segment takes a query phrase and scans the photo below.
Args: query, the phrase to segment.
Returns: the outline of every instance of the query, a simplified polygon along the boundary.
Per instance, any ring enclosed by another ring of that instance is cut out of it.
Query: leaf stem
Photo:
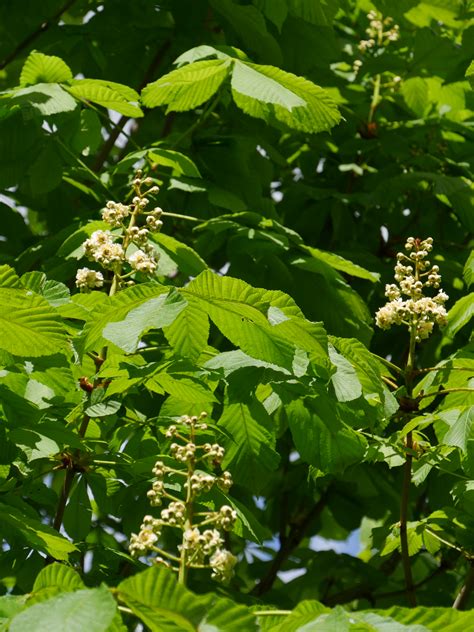
[[[182,214],[170,212],[168,212],[162,211],[162,216],[172,217],[186,220],[199,223],[203,220],[194,217],[193,216],[189,216]]]
[[[443,395],[458,392],[474,392],[474,388],[464,387],[457,388],[451,388],[443,389],[436,391],[419,395],[417,399],[421,400],[421,399],[429,397],[435,397],[439,395]]]

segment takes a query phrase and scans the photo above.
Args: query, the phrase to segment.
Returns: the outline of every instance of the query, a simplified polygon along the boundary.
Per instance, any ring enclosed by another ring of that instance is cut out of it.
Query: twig
[[[15,49],[4,58],[0,63],[0,70],[4,69],[11,62],[40,35],[48,30],[54,22],[55,22],[60,18],[62,14],[70,8],[77,0],[68,0],[55,14],[40,24],[40,26],[17,45]]]
[[[465,581],[458,594],[454,602],[452,607],[453,609],[462,610],[464,609],[474,587],[474,560],[470,558],[469,563],[469,570],[466,576]]]

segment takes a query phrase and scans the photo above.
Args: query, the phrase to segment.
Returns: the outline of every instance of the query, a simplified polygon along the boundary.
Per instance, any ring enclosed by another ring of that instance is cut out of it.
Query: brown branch
[[[130,118],[124,115],[122,115],[115,125],[108,138],[96,158],[92,167],[92,170],[97,173],[101,170],[125,125]],[[154,75],[156,70],[161,63],[167,51],[171,44],[171,39],[167,39],[157,52],[146,71],[138,89],[139,91],[148,84]]]
[[[40,24],[40,26],[17,45],[15,49],[4,58],[0,63],[0,70],[4,69],[11,62],[26,48],[43,33],[47,31],[61,16],[66,11],[77,1],[75,0],[68,0],[55,14]]]
[[[251,594],[258,596],[263,595],[271,589],[283,564],[298,546],[305,536],[307,529],[313,520],[319,516],[325,507],[329,493],[329,488],[324,491],[316,504],[299,520],[291,525],[289,535],[282,539],[280,535],[281,545],[267,573],[251,592]]]
[[[470,566],[465,581],[458,594],[454,602],[452,607],[453,609],[462,610],[464,609],[474,587],[474,560],[470,558],[469,562]]]

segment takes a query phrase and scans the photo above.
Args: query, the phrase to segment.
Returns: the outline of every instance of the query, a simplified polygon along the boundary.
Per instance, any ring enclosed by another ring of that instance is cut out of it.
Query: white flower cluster
[[[112,268],[116,263],[124,260],[125,254],[121,244],[114,242],[114,237],[109,231],[98,230],[93,232],[91,236],[83,243],[85,254],[89,259],[98,263],[107,269]]]
[[[185,549],[188,555],[196,564],[203,565],[206,557],[209,557],[209,565],[212,570],[212,578],[227,584],[233,575],[233,569],[238,559],[227,550],[223,548],[224,542],[218,530],[214,529],[208,529],[201,533],[199,529],[195,527],[187,530],[183,534],[183,542],[179,549]]]
[[[202,443],[197,442],[197,431],[208,431],[208,424],[204,422],[206,412],[198,416],[183,416],[165,432],[166,437],[182,441],[183,445],[173,442],[170,446],[170,454],[181,468],[171,467],[161,460],[156,462],[152,471],[156,478],[147,494],[151,506],[158,507],[167,499],[168,505],[160,511],[160,517],[145,516],[138,534],[132,534],[129,548],[132,556],[146,555],[152,552],[160,554],[154,557],[154,561],[173,567],[168,560],[190,568],[200,568],[207,567],[211,569],[213,578],[227,583],[232,577],[237,558],[223,548],[224,540],[221,531],[231,531],[237,519],[237,512],[229,505],[223,505],[212,511],[196,511],[194,505],[199,495],[210,492],[215,486],[227,493],[232,485],[232,475],[226,470],[220,476],[195,468],[198,463],[214,467],[218,466],[226,453],[220,444]],[[158,541],[165,526],[179,529],[183,532],[179,558],[169,554],[158,547]],[[182,490],[187,498],[183,501],[174,496],[176,484],[165,485],[165,477],[171,477],[174,483],[177,477],[186,477],[184,484],[179,483],[178,488]]]
[[[109,224],[114,227],[119,227],[123,225],[123,221],[130,215],[131,210],[130,206],[121,203],[117,203],[112,201],[108,201],[105,208],[102,212],[102,219]]]
[[[397,254],[397,263],[395,267],[395,279],[398,284],[388,284],[385,288],[385,295],[390,301],[378,310],[376,317],[376,325],[383,329],[387,329],[394,325],[404,324],[415,331],[415,338],[417,342],[428,337],[432,333],[434,324],[445,325],[447,321],[447,314],[444,304],[448,299],[447,294],[440,289],[434,297],[424,296],[423,292],[427,288],[439,289],[441,280],[438,266],[433,264],[426,258],[432,249],[433,239],[429,238],[421,240],[410,237],[405,245],[406,254],[401,252]]]
[[[85,267],[78,270],[76,274],[76,285],[82,292],[86,292],[103,286],[104,280],[102,273]]]
[[[393,19],[390,17],[383,19],[382,15],[373,10],[366,15],[369,20],[369,27],[365,30],[369,38],[360,41],[358,46],[360,51],[364,52],[377,46],[386,46],[391,42],[399,40],[399,25],[393,23]]]
[[[113,230],[95,230],[83,244],[85,256],[105,269],[113,272],[116,286],[124,285],[124,279],[128,278],[137,272],[151,275],[155,273],[158,265],[157,255],[150,239],[151,233],[160,232],[163,223],[160,218],[163,212],[161,208],[157,207],[150,211],[145,210],[149,204],[148,194],[156,194],[160,189],[156,186],[151,186],[148,191],[142,192],[142,186],[149,186],[153,184],[152,178],[142,178],[142,174],[139,170],[133,184],[136,193],[130,205],[112,201],[108,202],[102,212],[102,218]],[[89,291],[104,284],[103,274],[97,272],[93,275],[93,271],[84,268],[78,271],[76,278],[76,285],[82,291]],[[129,279],[125,284],[133,284],[133,280]],[[85,271],[90,272],[87,277]]]

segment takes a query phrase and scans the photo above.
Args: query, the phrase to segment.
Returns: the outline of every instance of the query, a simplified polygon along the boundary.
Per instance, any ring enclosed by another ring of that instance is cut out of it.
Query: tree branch
[[[100,171],[108,157],[125,125],[130,117],[124,116],[123,114],[117,122],[96,158],[91,169],[96,173]],[[156,70],[162,62],[164,56],[171,44],[171,39],[167,39],[157,52],[146,71],[138,90],[139,91],[145,86],[147,85],[152,78]]]
[[[281,545],[267,573],[250,593],[259,597],[269,591],[272,587],[283,564],[304,538],[307,529],[313,520],[319,516],[325,507],[329,493],[329,487],[322,494],[318,501],[298,522],[291,525],[289,534],[285,539],[280,538]]]
[[[68,0],[55,14],[40,24],[40,26],[17,45],[15,49],[0,62],[0,70],[4,69],[11,62],[38,37],[49,29],[53,23],[56,23],[63,13],[69,9],[77,0]]]

